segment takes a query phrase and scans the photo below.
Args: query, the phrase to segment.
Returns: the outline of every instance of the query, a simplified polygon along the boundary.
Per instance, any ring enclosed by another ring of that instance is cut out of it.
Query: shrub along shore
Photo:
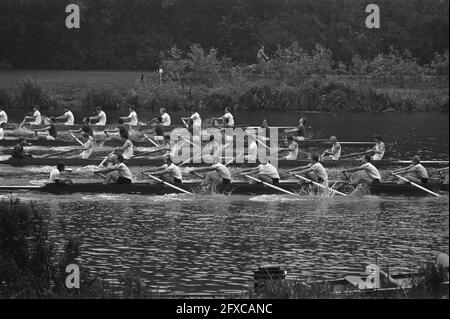
[[[6,108],[23,108],[28,109],[37,104],[44,110],[51,111],[61,110],[65,106],[70,106],[75,110],[92,110],[98,106],[108,109],[125,109],[133,104],[138,110],[152,111],[164,107],[172,111],[187,110],[191,104],[213,111],[221,111],[226,106],[235,110],[258,111],[372,112],[423,112],[448,113],[449,95],[448,82],[448,52],[437,54],[429,65],[421,65],[406,51],[401,53],[392,49],[390,54],[378,56],[371,61],[364,61],[358,56],[354,57],[351,66],[333,62],[331,58],[332,52],[318,45],[313,51],[307,51],[294,43],[289,47],[280,49],[275,57],[267,62],[248,66],[232,65],[229,59],[218,57],[216,49],[206,50],[194,44],[187,53],[172,47],[160,65],[164,72],[160,78],[157,72],[135,72],[134,80],[129,80],[129,72],[125,72],[129,81],[121,81],[121,72],[114,72],[115,79],[103,78],[109,81],[97,80],[87,73],[79,72],[75,77],[69,70],[58,83],[42,83],[23,72],[24,80],[12,83],[0,77],[0,104]],[[39,77],[40,71],[32,71]]]

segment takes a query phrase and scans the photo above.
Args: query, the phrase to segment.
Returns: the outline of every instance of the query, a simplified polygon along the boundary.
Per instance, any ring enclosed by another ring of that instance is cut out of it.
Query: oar
[[[51,154],[47,154],[40,157],[41,158],[47,158],[55,156],[57,156],[70,153],[75,151],[77,150],[72,149],[72,150],[61,152]]]
[[[253,180],[260,183],[284,193],[292,195],[296,195],[296,194],[284,189],[273,185],[260,180],[248,175],[244,175],[245,177]]]
[[[115,153],[115,150],[113,150],[110,154],[106,156],[103,160],[98,166],[98,167],[103,166],[103,165],[107,160],[107,159]]]
[[[72,137],[72,138],[76,140],[78,144],[79,142],[80,146],[83,146],[84,145],[73,133],[69,132],[69,133]]]
[[[357,156],[366,154],[368,152],[361,152],[357,153],[354,153],[340,156],[340,159],[344,158]]]
[[[98,176],[104,178],[102,179],[106,179],[106,176],[100,173],[96,172],[93,173]]]
[[[323,185],[319,183],[313,181],[300,175],[294,174],[294,176],[298,178],[306,181],[311,182],[315,185],[328,190],[332,191],[334,193],[338,194],[342,196],[347,196],[347,194],[343,193]]]
[[[155,146],[158,147],[159,147],[161,146],[152,140],[151,139],[149,136],[144,133],[145,134],[143,134],[146,139]]]
[[[20,130],[25,122],[27,118],[26,115],[25,117],[21,123],[18,128]]]
[[[403,177],[392,172],[391,173],[392,175],[412,185],[413,186],[422,190],[437,197],[441,197],[442,196],[438,194],[434,192],[433,192],[428,189],[417,184]]]
[[[164,148],[160,147],[161,148],[150,151],[135,155],[134,155],[130,158],[136,158],[146,156],[156,152],[162,151],[161,150]]]
[[[146,175],[155,180],[161,183],[174,189],[182,192],[187,194],[194,195],[194,194],[188,191],[178,187],[174,185],[164,181],[150,174],[146,173]]]

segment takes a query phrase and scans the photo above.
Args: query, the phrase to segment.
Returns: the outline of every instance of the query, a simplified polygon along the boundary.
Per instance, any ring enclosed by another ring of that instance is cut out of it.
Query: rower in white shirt
[[[311,156],[311,163],[306,166],[299,167],[286,171],[291,174],[303,175],[312,181],[319,183],[328,183],[328,174],[326,170],[323,166],[319,161],[319,156],[315,154]]]
[[[295,160],[297,159],[299,150],[297,142],[295,141],[294,140],[293,136],[288,136],[288,138],[287,139],[289,144],[287,148],[283,148],[278,151],[288,151],[288,154],[285,156],[281,157],[281,159],[286,160]]]
[[[105,126],[107,121],[106,113],[103,111],[101,107],[98,107],[96,108],[97,116],[94,116],[90,117],[89,122],[90,125],[92,120],[99,122],[95,123],[95,125]]]
[[[258,154],[258,144],[257,144],[255,136],[251,134],[249,134],[248,137],[248,144],[247,151],[248,155],[244,156],[244,160],[245,159],[249,162],[254,162],[257,160]]]
[[[87,159],[90,157],[93,152],[95,144],[94,144],[93,140],[88,133],[83,133],[82,136],[82,142],[84,143],[82,147],[81,148],[82,152],[80,154],[74,155],[67,158],[76,158]]]
[[[39,110],[39,108],[37,105],[33,107],[33,110],[34,112],[32,116],[27,116],[25,117],[25,121],[30,120],[32,120],[28,123],[31,125],[41,125],[42,123],[42,118],[41,114]]]
[[[180,168],[172,162],[172,160],[169,156],[165,156],[164,159],[165,164],[162,166],[158,168],[145,171],[146,172],[156,177],[160,176],[162,180],[169,183],[174,184],[182,184],[182,174]]]
[[[201,178],[204,178],[202,184],[208,184],[211,182],[217,185],[224,184],[222,185],[231,184],[231,173],[229,169],[224,165],[220,163],[220,159],[215,159],[215,163],[210,167],[193,169],[189,171],[190,174],[194,174]],[[203,177],[197,173],[208,173]]]
[[[191,116],[189,117],[182,118],[183,121],[192,121],[192,126],[194,130],[196,129],[197,130],[196,132],[200,133],[201,132],[201,128],[202,120],[199,114],[196,109],[196,107],[192,106],[191,109]]]
[[[124,142],[123,146],[116,149],[122,151],[122,155],[125,160],[127,160],[131,159],[134,155],[134,148],[133,144],[129,138],[128,132],[125,131],[121,133],[121,138]]]
[[[339,159],[341,155],[341,146],[338,141],[336,136],[331,136],[330,139],[331,145],[332,143],[332,148],[325,151],[324,152],[321,156],[321,160],[331,160],[335,161],[339,160]]]
[[[224,127],[234,127],[235,124],[233,115],[231,114],[229,106],[225,108],[225,113],[222,117],[213,119],[213,121],[215,120],[222,121]]]
[[[69,179],[66,179],[62,178],[61,174],[65,171],[65,164],[61,162],[59,163],[58,163],[56,168],[53,169],[50,173],[50,175],[49,180],[47,184],[53,184],[62,185],[69,184],[73,184],[73,181]]]
[[[416,155],[412,159],[410,166],[391,172],[394,174],[401,175],[406,175],[403,177],[412,182],[422,184],[427,184],[429,179],[428,173],[426,169],[420,162],[420,157]],[[400,178],[397,184],[403,184],[408,183]]]
[[[279,184],[280,177],[277,168],[271,164],[265,159],[261,159],[260,161],[260,165],[259,165],[255,168],[248,169],[242,170],[239,174],[243,175],[245,174],[250,175],[255,174],[255,178],[260,180],[260,181],[272,184]],[[250,183],[254,183],[254,181],[250,179]]]
[[[110,174],[113,172],[117,172],[118,176],[116,180],[115,179],[115,184],[131,184],[133,179],[132,173],[131,172],[124,162],[124,159],[122,155],[116,155],[118,156],[113,155],[110,159],[113,165],[109,167],[97,170],[93,173],[100,174]],[[109,181],[114,181],[114,179],[109,179]]]
[[[368,154],[366,154],[363,159],[363,164],[359,167],[342,171],[345,177],[350,180],[350,185],[357,185],[362,183],[373,184],[377,184],[381,183],[381,175],[377,168],[372,164],[372,157]],[[352,172],[358,172],[352,178],[347,174]]]
[[[374,137],[376,144],[373,148],[367,151],[368,154],[372,154],[372,160],[376,161],[378,160],[382,160],[383,157],[385,152],[385,145],[383,141],[381,136],[378,135]]]
[[[0,140],[3,140],[4,136],[4,130],[6,129],[7,123],[3,122],[1,123],[0,124]]]
[[[0,108],[0,124],[5,123],[9,122],[8,121],[8,117],[6,113],[3,109],[1,105]]]
[[[138,124],[138,117],[134,107],[132,106],[130,106],[129,109],[130,114],[126,117],[121,117],[122,120],[123,118],[124,123],[129,123],[129,125],[133,126],[137,126]]]
[[[166,127],[171,125],[171,118],[169,114],[167,112],[165,108],[161,108],[160,111],[160,115],[162,122],[163,126],[165,126]]]
[[[74,116],[69,107],[64,107],[65,111],[64,115],[61,116],[56,118],[56,120],[65,120],[67,121],[63,124],[66,125],[74,125]]]

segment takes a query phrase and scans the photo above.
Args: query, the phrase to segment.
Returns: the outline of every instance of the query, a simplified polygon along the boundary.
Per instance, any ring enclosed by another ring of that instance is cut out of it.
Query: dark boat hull
[[[104,185],[100,183],[83,183],[81,184],[63,185],[49,184],[42,187],[34,186],[4,186],[0,187],[0,191],[9,191],[26,190],[39,191],[48,193],[61,194],[86,193],[127,194],[154,195],[162,195],[182,192],[166,185],[158,184],[138,183],[126,185],[112,184]],[[230,195],[243,195],[284,194],[283,192],[268,186],[259,184],[251,184],[242,182],[238,182],[227,185],[204,186],[197,182],[187,182],[176,186],[190,192],[198,194],[211,194],[216,193]],[[427,196],[428,194],[409,185],[399,185],[391,183],[382,183],[384,184],[373,185],[369,187],[370,194],[377,195],[397,195],[420,196]],[[312,186],[291,182],[281,182],[278,187],[293,193],[302,194],[311,194],[304,188]],[[448,191],[448,184],[432,184],[427,186],[430,190],[442,193]]]

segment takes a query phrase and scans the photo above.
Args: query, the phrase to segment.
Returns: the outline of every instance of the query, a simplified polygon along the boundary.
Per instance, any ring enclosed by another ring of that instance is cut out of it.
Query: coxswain
[[[213,119],[216,120],[223,122],[223,127],[234,127],[235,124],[233,115],[232,115],[229,107],[226,107],[225,110],[225,114],[221,117]]]
[[[52,141],[56,140],[57,136],[57,129],[55,123],[55,118],[51,116],[50,120],[50,124],[44,128],[38,129],[35,130],[35,139],[37,140],[42,139],[50,141]]]
[[[289,153],[285,156],[281,157],[281,159],[286,160],[296,160],[298,155],[299,149],[297,142],[295,142],[293,136],[290,136],[287,138],[288,142],[288,147],[286,148],[282,148],[278,151],[286,151]]]
[[[67,106],[64,108],[65,112],[62,116],[56,118],[56,120],[65,120],[67,121],[63,124],[66,125],[74,125],[74,116],[72,112],[68,106]]]
[[[416,155],[412,159],[411,163],[412,164],[407,167],[394,171],[391,173],[398,175],[405,175],[404,178],[405,178],[412,182],[424,184],[427,184],[429,179],[427,170],[426,169],[420,162],[420,157]],[[401,179],[399,179],[398,184],[403,184],[407,183],[407,182]]]
[[[11,157],[15,159],[21,159],[32,158],[32,155],[27,152],[25,152],[24,148],[27,144],[24,138],[20,136],[18,144],[15,146],[14,147],[11,154]]]
[[[126,165],[124,162],[124,157],[121,155],[114,155],[112,156],[111,156],[110,160],[113,165],[109,167],[97,170],[93,173],[100,174],[108,174],[113,172],[117,172],[118,173],[118,177],[115,183],[118,184],[131,184],[133,179],[132,174],[130,170]]]
[[[8,117],[2,106],[0,104],[0,126],[3,123],[8,123]]]
[[[203,184],[207,184],[211,182],[215,184],[219,184],[226,185],[231,183],[231,173],[227,166],[219,162],[219,159],[215,159],[215,163],[213,163],[211,167],[192,169],[189,173],[194,174],[200,177],[203,177],[197,173],[207,173],[204,178]]]
[[[97,107],[96,109],[97,115],[95,116],[91,116],[89,119],[89,124],[91,124],[91,121],[97,121],[97,123],[95,123],[95,125],[104,126],[106,125],[107,119],[106,113],[103,111],[101,107]]]
[[[73,181],[70,179],[65,179],[61,177],[61,175],[65,170],[65,164],[61,162],[57,164],[56,168],[53,169],[50,173],[48,184],[55,184],[60,185],[73,184]]]
[[[165,108],[161,108],[160,111],[160,118],[161,116],[163,126],[165,126],[166,127],[171,125],[171,118],[169,114],[168,114],[166,109]]]
[[[319,183],[328,183],[328,174],[326,170],[320,162],[317,153],[311,156],[310,164],[306,166],[299,167],[291,169],[286,172],[293,174],[303,175],[312,181]]]
[[[83,133],[82,138],[83,145],[80,150],[82,150],[83,151],[79,154],[68,157],[69,158],[76,158],[87,159],[90,157],[94,150],[94,145],[95,147],[93,140],[87,133]]]
[[[299,123],[297,127],[293,129],[288,129],[283,132],[288,133],[295,133],[298,135],[294,137],[295,140],[302,141],[306,140],[306,132],[305,125],[307,120],[305,119],[307,118],[300,118]]]
[[[120,147],[115,150],[120,150],[124,159],[127,160],[131,159],[134,155],[134,147],[132,142],[129,138],[128,132],[124,132],[124,133],[120,135],[120,136],[124,143],[121,147]]]
[[[341,146],[338,141],[336,136],[331,136],[330,138],[330,142],[332,145],[331,149],[327,149],[321,156],[321,160],[330,160],[335,161],[339,160],[339,159],[341,155]]]
[[[152,129],[147,131],[150,135],[151,134],[154,140],[161,144],[165,141],[165,128],[162,121],[162,117],[161,116],[157,118],[153,120],[152,119],[152,124],[155,120],[156,122],[156,123]]]
[[[181,184],[182,182],[182,174],[180,168],[172,162],[172,160],[169,156],[165,156],[164,159],[165,164],[162,166],[153,170],[151,170],[145,171],[156,177],[161,177],[161,179],[169,183],[176,184]]]
[[[385,152],[385,145],[383,141],[381,136],[378,135],[374,137],[376,145],[366,152],[370,155],[372,155],[372,160],[376,161],[378,160],[382,160],[383,157]]]
[[[377,168],[372,164],[372,158],[368,153],[362,158],[363,164],[359,167],[342,171],[345,177],[350,180],[350,184],[355,185],[363,183],[373,184],[377,184],[381,183],[381,175]],[[358,172],[351,178],[347,173]]]
[[[259,50],[258,49],[257,56],[257,62],[260,63],[264,63],[269,61],[269,59],[267,55],[266,56],[264,49],[265,51],[265,47],[263,44]]]
[[[138,124],[139,123],[137,114],[135,110],[134,106],[130,106],[129,109],[130,114],[126,117],[119,117],[125,122],[123,123],[127,123],[132,126],[137,126]]]
[[[257,174],[254,177],[258,179],[263,182],[266,182],[272,184],[279,184],[280,177],[277,168],[264,159],[260,159],[260,164],[255,168],[247,169],[240,172],[241,175],[245,174],[249,175],[253,174]],[[253,183],[253,180],[251,180],[250,183]]]

